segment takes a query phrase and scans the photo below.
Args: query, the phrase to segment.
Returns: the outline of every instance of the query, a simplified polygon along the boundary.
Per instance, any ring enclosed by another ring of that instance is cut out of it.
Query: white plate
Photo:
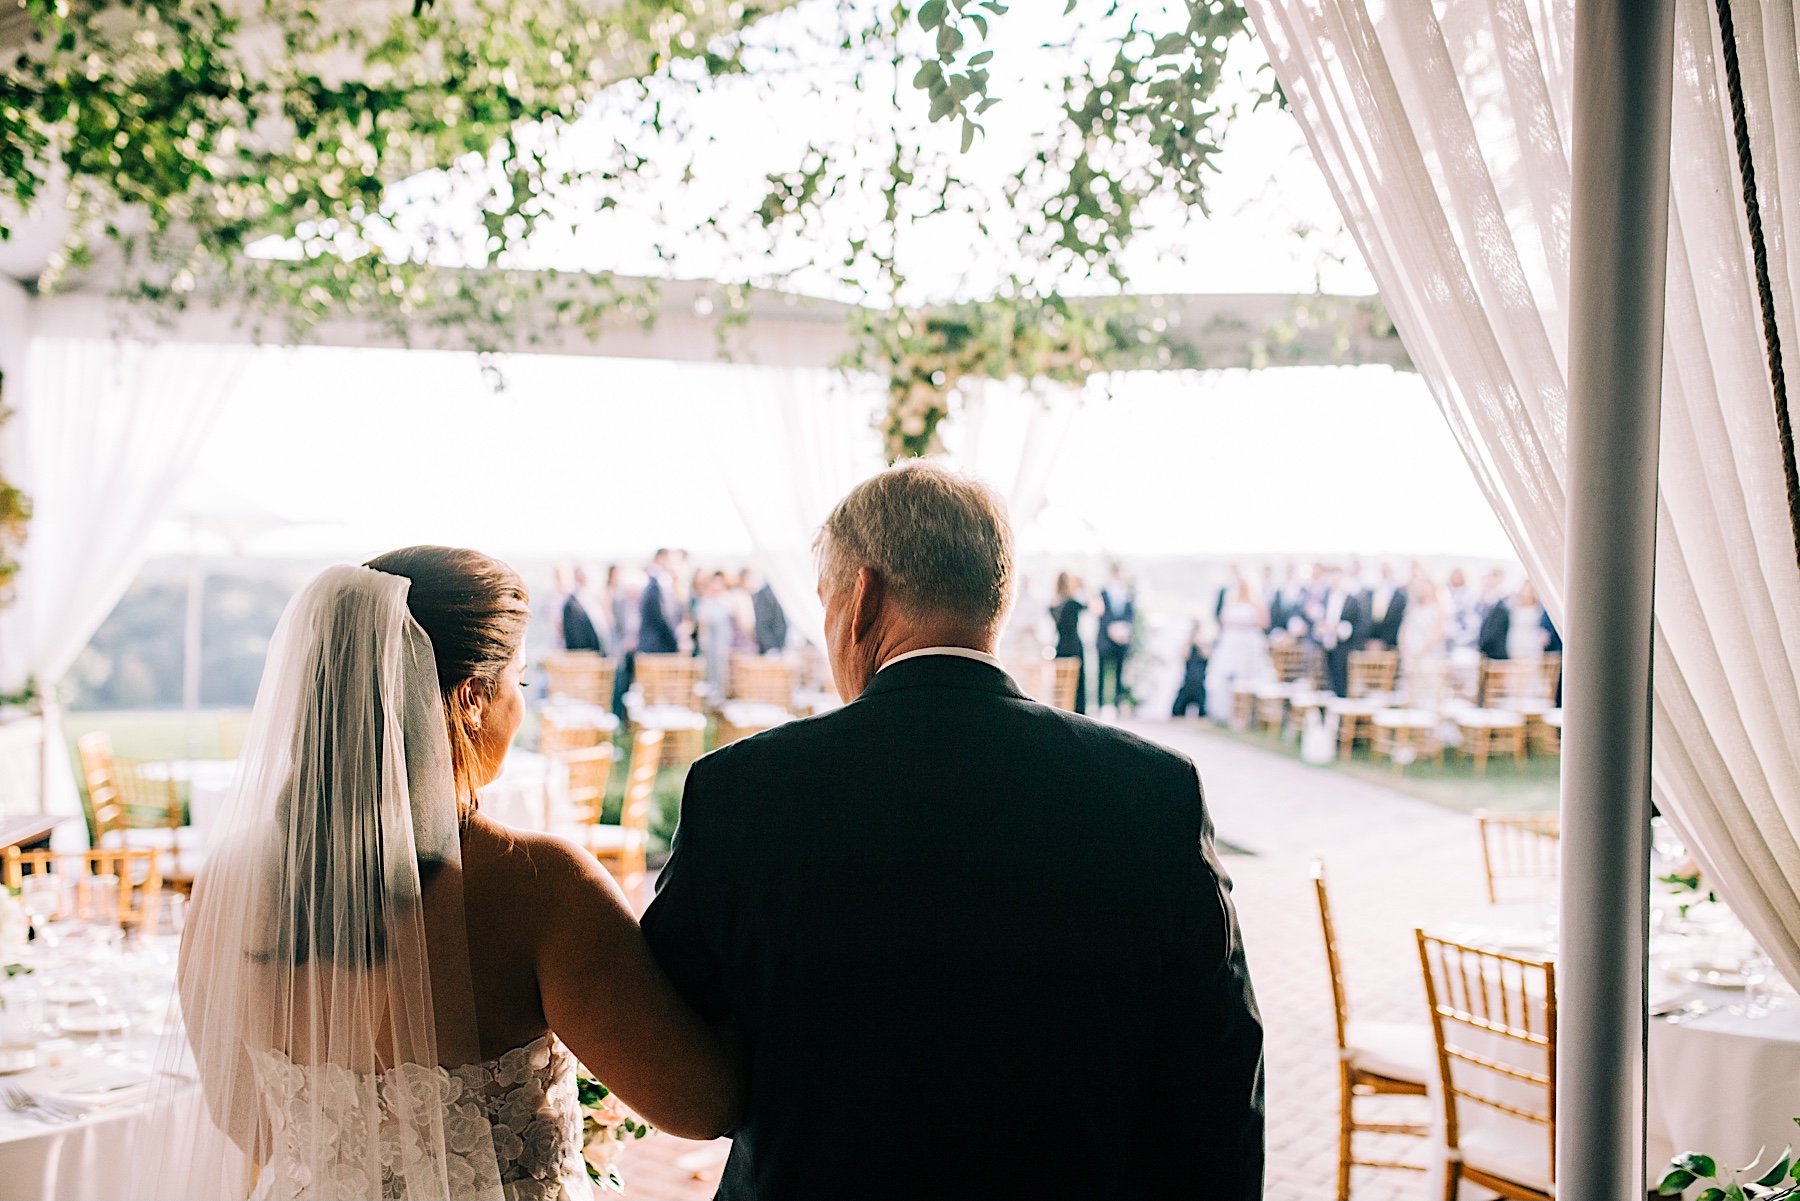
[[[9,1075],[31,1070],[37,1066],[38,1057],[36,1048],[32,1046],[0,1047],[0,1075]]]
[[[1683,978],[1692,983],[1719,989],[1746,989],[1750,983],[1741,973],[1732,970],[1695,967],[1687,970],[1683,973]]]
[[[124,1013],[111,1012],[107,1013],[74,1013],[65,1015],[59,1019],[58,1026],[63,1031],[76,1034],[101,1034],[122,1031],[131,1025],[131,1018]]]

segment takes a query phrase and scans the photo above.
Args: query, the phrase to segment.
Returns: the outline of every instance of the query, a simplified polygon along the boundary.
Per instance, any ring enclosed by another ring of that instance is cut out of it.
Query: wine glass
[[[46,949],[53,948],[59,944],[61,938],[51,925],[62,913],[62,882],[59,876],[46,873],[34,873],[21,879],[20,900],[32,929],[34,939]]]

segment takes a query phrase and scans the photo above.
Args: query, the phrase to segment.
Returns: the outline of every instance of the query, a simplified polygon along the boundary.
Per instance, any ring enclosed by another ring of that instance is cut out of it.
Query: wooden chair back
[[[664,731],[646,728],[635,735],[625,783],[620,822],[622,828],[642,833],[648,832],[650,809],[656,781],[662,762]]]
[[[568,772],[566,799],[573,818],[578,823],[592,825],[600,823],[615,756],[614,746],[609,742],[602,742],[596,745],[560,751],[555,758]]]
[[[1498,883],[1508,880],[1553,881],[1560,877],[1560,815],[1555,813],[1495,813],[1477,810],[1476,817],[1481,844],[1489,903],[1498,903]]]
[[[1308,674],[1308,648],[1304,643],[1297,641],[1280,641],[1270,647],[1271,660],[1278,679],[1285,684],[1300,680]]]
[[[1391,650],[1365,650],[1351,652],[1348,660],[1347,693],[1349,698],[1362,698],[1378,693],[1393,692],[1398,670],[1398,654]]]
[[[609,741],[608,733],[592,725],[575,724],[565,725],[558,722],[553,710],[547,710],[541,713],[539,731],[539,751],[545,755],[559,757],[570,752],[590,749],[604,745]]]
[[[1496,1178],[1476,1164],[1462,1163],[1461,1173],[1473,1182],[1500,1189],[1515,1186],[1507,1195],[1530,1197],[1548,1194],[1539,1184],[1553,1184],[1556,1117],[1556,1001],[1554,964],[1436,938],[1419,929],[1416,933],[1435,1047],[1444,1115],[1445,1145],[1455,1159],[1463,1136],[1478,1125],[1488,1134],[1483,1143],[1503,1142],[1527,1149],[1541,1138],[1544,1177],[1542,1181]]]
[[[1081,659],[1074,657],[1055,658],[1051,663],[1050,703],[1055,707],[1067,711],[1075,711],[1077,691],[1081,673]]]
[[[635,659],[634,673],[636,685],[643,703],[648,706],[674,706],[698,711],[702,705],[697,689],[703,677],[704,662],[690,655],[639,653]]]
[[[1326,882],[1325,864],[1322,859],[1314,858],[1310,866],[1321,923],[1334,1008],[1335,1031],[1340,1052],[1347,1049],[1348,1008],[1340,958]]]
[[[781,657],[740,653],[730,656],[727,693],[730,699],[777,706],[785,710],[792,710],[797,677],[795,669]]]
[[[78,758],[81,765],[87,800],[87,816],[90,828],[90,839],[96,843],[104,833],[123,828],[125,805],[110,738],[104,731],[94,731],[79,737],[77,744]]]
[[[594,651],[564,651],[548,654],[544,660],[548,695],[608,707],[612,706],[616,664]]]
[[[57,917],[93,918],[97,899],[92,882],[96,876],[111,875],[118,879],[117,916],[122,925],[141,926],[153,919],[163,883],[156,849],[107,848],[76,852],[28,851],[8,846],[0,859],[0,878],[8,888],[19,889],[27,875],[49,874],[70,881],[61,898],[68,909],[59,909]]]
[[[1485,658],[1481,659],[1478,703],[1485,707],[1494,707],[1500,702],[1512,699],[1529,699],[1550,702],[1556,693],[1556,685],[1561,673],[1561,654],[1547,653],[1539,658],[1526,660],[1495,660]]]

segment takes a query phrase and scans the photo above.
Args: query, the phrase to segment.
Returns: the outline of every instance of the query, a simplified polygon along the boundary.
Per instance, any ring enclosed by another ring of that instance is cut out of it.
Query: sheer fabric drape
[[[1560,615],[1566,580],[1563,527],[1567,487],[1567,306],[1569,283],[1572,0],[1461,0],[1423,4],[1354,0],[1249,0],[1249,12],[1295,113],[1409,350],[1553,615]],[[1800,570],[1794,560],[1716,27],[1706,0],[1678,0],[1656,636],[1654,799],[1688,836],[1724,894],[1792,980],[1800,980]],[[1747,106],[1785,346],[1795,347],[1796,206],[1800,202],[1800,97],[1792,6],[1734,0]]]
[[[135,576],[143,560],[149,533],[193,463],[253,351],[247,347],[44,337],[30,341],[22,371],[8,377],[7,402],[17,412],[0,437],[8,476],[30,496],[34,511],[11,606],[0,611],[0,691],[16,691],[34,677],[42,690],[58,683]],[[66,755],[46,755],[46,809],[73,816],[80,809]],[[48,704],[47,738],[58,747],[62,737],[56,707]]]

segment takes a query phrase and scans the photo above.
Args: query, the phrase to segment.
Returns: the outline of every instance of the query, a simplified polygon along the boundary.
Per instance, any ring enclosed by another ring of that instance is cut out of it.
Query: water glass
[[[87,878],[88,896],[88,908],[86,919],[91,932],[101,946],[110,949],[120,937],[120,896],[121,882],[118,876],[111,874],[97,874]]]

